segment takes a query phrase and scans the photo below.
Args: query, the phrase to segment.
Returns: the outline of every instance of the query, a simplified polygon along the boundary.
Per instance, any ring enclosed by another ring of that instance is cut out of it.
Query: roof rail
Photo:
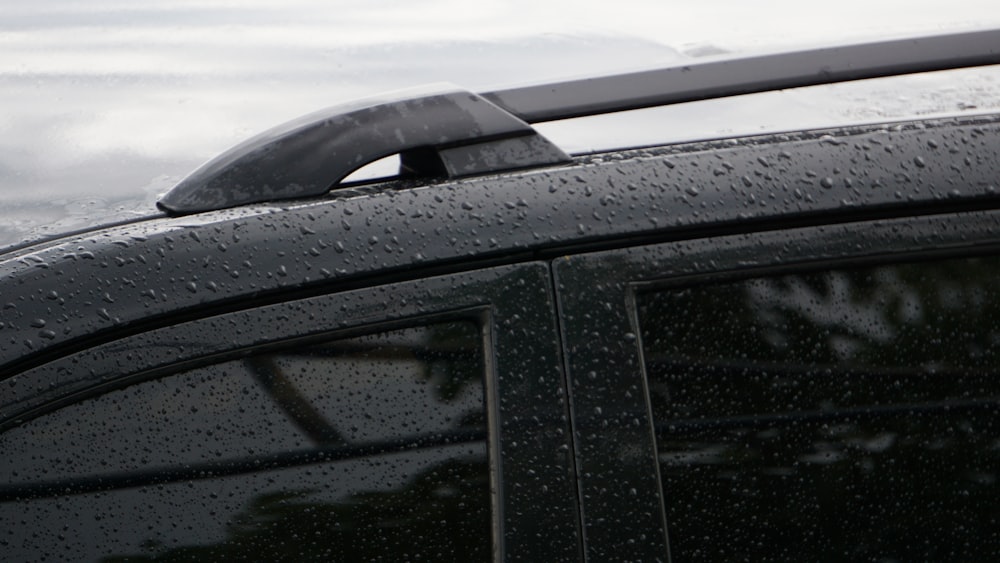
[[[535,123],[784,89],[941,70],[1000,64],[1000,30],[986,30],[946,35],[927,36],[697,62],[667,68],[508,89],[481,94],[488,100],[529,123]]]
[[[1000,64],[1000,29],[944,35],[891,40],[698,62],[654,70],[507,89],[477,94],[449,86],[439,86],[337,106],[302,117],[262,133],[214,158],[183,180],[157,203],[166,212],[179,215],[258,202],[314,196],[327,192],[351,172],[382,157],[400,153],[402,168],[418,174],[454,177],[569,162],[570,158],[528,124],[781,89],[931,71]]]
[[[226,151],[185,178],[158,201],[157,205],[168,212],[179,215],[258,202],[315,196],[325,193],[356,169],[389,155],[400,154],[402,168],[415,174],[455,177],[495,171],[569,162],[571,158],[524,122],[476,94],[447,85],[435,85],[331,107],[299,118],[264,132]]]

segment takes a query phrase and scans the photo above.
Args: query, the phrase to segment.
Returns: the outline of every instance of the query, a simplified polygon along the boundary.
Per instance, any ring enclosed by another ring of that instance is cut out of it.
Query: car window
[[[566,393],[548,263],[532,262],[309,295],[295,292],[291,301],[245,301],[231,311],[206,308],[205,317],[180,316],[89,339],[84,346],[8,377],[0,388],[0,519],[20,523],[0,536],[0,551],[40,558],[42,553],[144,557],[206,553],[253,553],[255,559],[280,559],[284,543],[301,543],[293,560],[346,558],[406,560],[575,560],[582,547]],[[304,526],[266,528],[285,515]],[[264,539],[274,552],[258,547]]]
[[[214,560],[488,560],[492,554],[490,477],[486,435],[483,332],[477,322],[457,320],[294,346],[215,363],[127,386],[35,418],[0,435],[3,522],[16,522],[2,540],[7,555],[40,556],[39,546],[48,546],[51,559],[121,560],[202,558]]]
[[[566,351],[588,555],[600,558],[698,560],[976,560],[998,552],[996,475],[1000,396],[996,323],[1000,297],[993,282],[1000,266],[996,211],[969,211],[811,226],[779,228],[640,245],[573,256],[553,262]]]
[[[998,481],[1000,412],[1000,293],[994,281],[1000,273],[1000,257],[943,260],[836,269],[640,291],[635,298],[672,554],[675,561],[778,560],[988,560],[1000,549],[996,531],[1000,493]]]

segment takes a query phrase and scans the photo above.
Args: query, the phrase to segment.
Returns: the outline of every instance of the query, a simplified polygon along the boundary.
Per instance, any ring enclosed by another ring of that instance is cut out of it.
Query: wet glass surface
[[[676,561],[771,560],[888,561],[935,560],[991,560],[1000,548],[1000,389],[1000,293],[995,284],[1000,268],[996,257],[901,264],[772,277],[639,293],[637,303],[667,514],[672,557]]]
[[[257,354],[126,387],[39,417],[0,435],[0,521],[15,523],[2,533],[0,544],[9,561],[47,557],[57,560],[291,560],[487,560],[492,550],[489,470],[487,460],[482,337],[474,322],[449,322]]]

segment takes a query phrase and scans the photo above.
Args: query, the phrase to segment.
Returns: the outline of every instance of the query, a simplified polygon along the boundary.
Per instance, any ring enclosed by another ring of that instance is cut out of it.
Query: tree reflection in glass
[[[476,323],[457,321],[291,347],[219,363],[136,384],[83,401],[35,419],[0,435],[0,445],[16,463],[0,461],[0,519],[19,522],[33,534],[4,541],[5,550],[10,556],[51,554],[58,559],[99,560],[378,560],[488,560],[492,552],[489,466],[487,456],[482,333]]]
[[[1000,286],[1000,262],[995,257],[900,264],[769,277],[699,286],[640,292],[637,303],[673,556],[676,561],[775,560],[989,560],[1000,551],[1000,373]]]

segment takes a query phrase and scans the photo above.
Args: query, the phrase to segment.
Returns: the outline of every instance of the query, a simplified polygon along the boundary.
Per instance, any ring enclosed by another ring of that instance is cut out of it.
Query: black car
[[[160,200],[161,216],[57,236],[0,253],[0,550],[3,560],[313,560],[458,561],[993,560],[1000,550],[1000,114],[985,113],[721,139],[569,156],[530,125],[542,121],[807,85],[1000,63],[1000,32],[982,31],[705,62],[632,74],[480,93],[440,88],[332,108],[263,133],[204,165]],[[398,153],[400,176],[375,182],[342,182],[355,168]]]

